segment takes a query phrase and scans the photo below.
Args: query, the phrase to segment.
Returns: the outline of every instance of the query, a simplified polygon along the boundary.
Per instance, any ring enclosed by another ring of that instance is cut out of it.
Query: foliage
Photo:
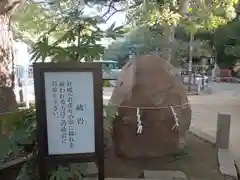
[[[30,40],[30,42],[34,43],[37,39],[39,37],[44,33],[50,29],[54,25],[54,21],[51,17],[51,16],[50,12],[45,10],[44,7],[45,4],[38,3],[34,1],[30,0],[31,1],[26,1],[22,7],[17,9],[12,18],[12,28],[17,38],[21,38],[22,39],[24,37]],[[19,34],[23,35],[20,37],[17,35]]]
[[[81,11],[79,12],[76,11],[70,15],[63,20],[63,22],[66,26],[66,32],[62,36],[52,43],[49,43],[49,38],[52,33],[58,30],[58,25],[56,24],[53,29],[52,29],[42,36],[40,40],[36,43],[32,51],[33,53],[32,60],[36,60],[41,59],[43,63],[46,59],[46,58],[50,58],[52,62],[71,61],[79,61],[83,60],[88,61],[92,61],[95,59],[99,59],[104,52],[104,46],[100,44],[101,39],[105,37],[108,38],[115,38],[120,35],[121,31],[121,27],[115,27],[114,23],[110,28],[103,32],[97,25],[99,20],[93,18],[85,17],[87,18],[81,17],[82,13]]]
[[[26,38],[30,39],[31,47],[36,42],[32,49],[32,60],[38,60],[45,61],[50,59],[54,62],[59,61],[79,61],[83,59],[87,61],[100,58],[104,51],[104,47],[100,42],[102,38],[115,38],[120,36],[123,32],[122,27],[117,27],[113,23],[105,32],[99,28],[99,23],[105,23],[104,19],[99,16],[86,15],[84,12],[84,6],[81,6],[78,1],[66,0],[47,0],[41,1],[29,0],[24,4],[23,9],[18,10],[13,19],[12,27],[17,37]]]
[[[11,133],[7,135],[3,130],[0,136],[0,142],[1,146],[0,151],[0,159],[2,163],[3,163],[9,160],[8,156],[18,157],[22,154],[26,154],[28,158],[22,167],[16,180],[39,180],[38,171],[37,157],[36,138],[36,120],[35,111],[33,107],[29,108],[31,109],[21,110],[14,113],[8,114],[2,118],[1,117],[2,127],[11,127]],[[60,166],[52,167],[52,169],[49,173],[50,180],[68,180],[69,178],[74,179],[82,179],[82,173],[86,172],[87,164],[77,163],[71,163],[65,166]]]
[[[232,21],[228,23],[225,25],[219,27],[214,34],[214,43],[217,53],[218,57],[218,61],[220,65],[221,66],[230,67],[236,63],[240,56],[239,51],[240,40],[238,36],[240,28],[240,23],[238,18],[237,18]],[[224,33],[224,37],[223,35]]]
[[[29,157],[28,157],[26,162],[23,165],[16,179],[17,180],[40,180],[38,173],[38,169],[36,168],[38,168],[36,159],[37,157],[37,152],[35,151],[33,151],[33,154]]]
[[[162,35],[169,38],[169,42],[170,44],[166,47],[171,48],[171,52],[175,53],[175,55],[179,53],[187,58],[188,45],[184,42],[189,39],[191,33],[196,34],[208,31],[208,34],[212,34],[218,27],[225,24],[236,16],[234,5],[238,2],[235,0],[219,0],[211,1],[211,3],[207,1],[198,1],[190,2],[189,0],[177,1],[161,1],[161,3],[150,1],[142,1],[145,2],[136,7],[128,10],[128,17],[129,23],[135,28],[147,24],[152,28],[156,28],[156,26],[161,26]],[[210,54],[214,55],[213,51],[214,51],[213,47],[212,36],[209,40],[205,38],[203,41],[196,41],[193,43],[200,45],[203,51],[202,53],[210,55]],[[171,26],[175,26],[175,39],[170,42],[171,32]],[[179,39],[176,35],[179,31],[179,29],[183,29],[184,39],[179,40]],[[181,48],[177,49],[173,46]],[[203,40],[202,39],[198,37],[199,40]],[[194,46],[198,48],[199,50],[199,46]],[[158,36],[161,38],[162,40],[162,36]]]
[[[111,82],[110,84],[109,80],[104,80],[103,83],[103,87],[111,87]]]
[[[52,170],[49,172],[48,177],[49,175],[49,180],[60,180],[79,179],[83,179],[82,173],[85,172],[86,172],[87,164],[77,163],[72,163],[64,166],[60,166],[52,167]],[[17,178],[17,180],[39,180],[38,170],[38,166],[36,158],[37,158],[37,154],[35,152],[34,156],[31,156],[23,166],[21,169]]]
[[[50,176],[49,180],[60,180],[77,179],[83,179],[82,174],[82,172],[85,172],[87,168],[87,165],[85,164],[77,163],[73,163],[66,166],[61,166],[55,167],[57,168],[50,172]]]
[[[168,39],[162,34],[163,30],[161,26],[157,28],[153,28],[146,26],[142,26],[144,27],[135,28],[122,39],[114,42],[109,46],[104,55],[104,59],[108,59],[115,60],[123,64],[128,60],[129,48],[134,47],[138,55],[147,54],[159,54],[161,57],[166,58],[164,53],[166,53],[168,45]],[[175,30],[176,34],[175,39],[173,46],[173,55],[176,60],[180,61],[188,56],[188,37],[187,33],[185,33],[184,29],[179,27]],[[205,41],[196,40],[193,44],[194,48],[194,53],[193,51],[194,56],[198,57],[205,56],[209,56],[210,53],[208,43]],[[155,51],[159,48],[159,52]]]
[[[7,155],[12,154],[17,157],[23,150],[23,152],[27,152],[32,149],[34,148],[35,143],[36,131],[35,127],[36,127],[35,115],[35,111],[32,107],[30,109],[18,111],[14,113],[8,114],[1,118],[1,121],[2,131],[0,135],[1,145],[2,147],[0,153],[0,157],[1,159],[6,157]]]
[[[109,104],[109,105],[104,107],[105,114],[104,121],[104,128],[106,129],[110,129],[112,127],[112,123],[114,119],[118,116],[118,110],[116,106]]]

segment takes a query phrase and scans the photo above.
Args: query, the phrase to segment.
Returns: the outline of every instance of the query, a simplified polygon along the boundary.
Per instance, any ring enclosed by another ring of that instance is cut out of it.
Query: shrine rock
[[[185,145],[185,134],[190,125],[191,117],[191,110],[184,88],[179,79],[177,70],[167,61],[155,56],[141,56],[130,61],[123,67],[110,100],[109,106],[116,106],[118,114],[114,119],[112,125],[112,136],[115,152],[119,155],[129,158],[146,157],[157,157],[177,152]],[[140,119],[142,123],[142,133],[137,134],[137,109],[139,109]],[[176,119],[174,116],[174,111],[176,114]]]

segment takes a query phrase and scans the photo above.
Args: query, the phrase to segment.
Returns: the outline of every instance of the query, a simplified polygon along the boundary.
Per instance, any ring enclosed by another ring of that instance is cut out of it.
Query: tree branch
[[[34,46],[35,42],[31,39],[30,38],[25,36],[17,30],[16,29],[12,27],[12,31],[13,33],[14,39],[18,39],[22,41],[28,45],[32,47]]]
[[[17,7],[25,2],[25,0],[2,0],[0,3],[0,14],[7,14],[11,15]]]
[[[122,8],[123,9],[118,9],[114,6],[114,2],[116,1],[111,1],[108,6],[108,7],[107,11],[103,14],[102,18],[106,17],[111,11],[112,9],[114,10],[106,19],[107,22],[112,16],[118,12],[120,12],[127,11],[127,10],[136,8],[142,4],[144,2],[142,1],[138,1],[134,4],[128,7]]]
[[[114,8],[112,7],[114,2],[113,1],[109,3],[111,4],[108,5],[108,9],[102,16],[102,18],[105,17],[109,12],[110,14],[111,8]]]

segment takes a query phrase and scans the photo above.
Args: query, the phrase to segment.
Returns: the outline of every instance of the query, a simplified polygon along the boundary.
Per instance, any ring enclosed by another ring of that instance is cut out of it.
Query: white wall
[[[15,52],[15,64],[17,65],[21,65],[25,67],[27,67],[30,63],[30,56],[28,52],[28,45],[23,42],[17,41],[16,40],[14,44]]]

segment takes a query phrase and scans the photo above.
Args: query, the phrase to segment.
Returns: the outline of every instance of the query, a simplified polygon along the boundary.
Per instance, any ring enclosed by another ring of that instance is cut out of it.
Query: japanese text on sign
[[[90,73],[80,72],[86,75],[87,73],[87,78],[82,78],[83,84],[90,84],[87,86],[79,86],[79,76],[75,76],[75,80],[72,80],[71,73],[67,76],[59,75],[63,73],[52,72],[52,73],[49,72],[45,74],[52,74],[45,78],[46,99],[46,103],[48,131],[48,139],[49,153],[56,154],[62,153],[64,151],[69,151],[68,153],[78,152],[81,147],[84,151],[91,152],[95,151],[94,146],[95,146],[94,139],[94,118],[93,89],[93,85],[88,83],[92,81],[92,74]],[[88,142],[86,138],[91,138]],[[89,81],[84,83],[87,79]]]

